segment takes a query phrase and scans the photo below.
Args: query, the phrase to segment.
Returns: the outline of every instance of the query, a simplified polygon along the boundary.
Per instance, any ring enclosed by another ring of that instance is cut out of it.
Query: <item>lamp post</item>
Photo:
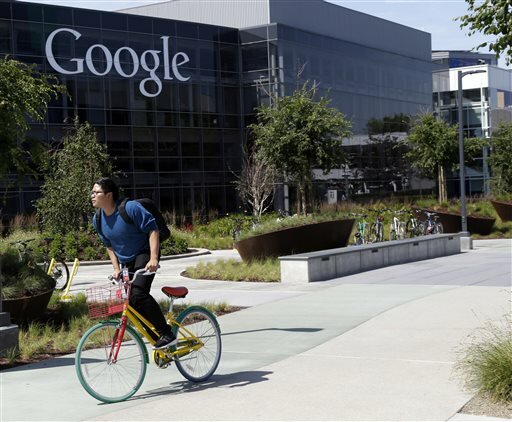
[[[459,145],[460,189],[461,213],[461,231],[466,234],[463,236],[468,236],[466,203],[465,184],[464,146],[463,121],[463,105],[462,103],[463,99],[462,80],[464,76],[471,74],[482,73],[487,72],[483,68],[478,70],[466,71],[458,71],[458,95],[457,99],[458,113],[458,125]]]

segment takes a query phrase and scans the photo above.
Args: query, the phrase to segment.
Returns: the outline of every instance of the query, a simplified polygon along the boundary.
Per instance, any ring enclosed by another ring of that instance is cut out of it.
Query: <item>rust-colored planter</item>
[[[482,235],[486,235],[490,234],[496,219],[488,217],[477,217],[468,215],[467,220],[468,232]],[[430,212],[435,212],[438,216],[439,220],[442,224],[445,233],[459,233],[462,229],[462,223],[460,214],[431,210],[426,210]]]
[[[339,220],[309,224],[301,226],[284,229],[255,236],[236,242],[235,246],[244,262],[250,261],[254,259],[261,259],[334,248],[343,247],[347,245],[355,220],[353,219]]]
[[[2,311],[9,313],[12,319],[19,323],[22,322],[27,322],[35,319],[41,316],[47,308],[49,302],[54,290],[53,289],[37,295],[12,299],[2,299]]]
[[[490,201],[499,217],[504,222],[508,221],[512,221],[512,202],[496,201],[492,200]]]

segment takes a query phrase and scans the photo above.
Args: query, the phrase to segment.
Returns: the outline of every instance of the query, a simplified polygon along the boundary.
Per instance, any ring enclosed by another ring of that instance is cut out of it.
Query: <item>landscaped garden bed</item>
[[[248,262],[255,260],[313,251],[337,248],[347,246],[350,235],[352,231],[355,219],[344,219],[340,220],[313,223],[287,228],[245,238],[235,243],[235,247],[238,251],[243,261]]]

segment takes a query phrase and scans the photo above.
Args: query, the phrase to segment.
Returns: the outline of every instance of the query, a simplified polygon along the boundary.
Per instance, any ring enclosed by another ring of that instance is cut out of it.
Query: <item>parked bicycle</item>
[[[144,380],[149,357],[143,338],[153,345],[158,337],[158,333],[152,324],[129,304],[129,300],[132,283],[137,277],[151,274],[142,269],[134,272],[132,280],[114,282],[105,286],[96,287],[86,290],[90,316],[94,318],[106,318],[122,311],[121,318],[101,322],[89,329],[81,339],[77,348],[75,362],[76,371],[81,384],[90,395],[103,402],[109,403],[122,401],[127,399],[137,392]],[[221,339],[219,325],[214,315],[205,308],[198,306],[189,306],[174,319],[172,311],[174,299],[185,298],[189,290],[184,287],[162,287],[162,292],[171,299],[167,319],[177,339],[177,345],[161,350],[153,350],[153,360],[158,368],[165,368],[174,362],[180,373],[187,379],[193,382],[202,382],[211,377],[219,364],[221,353]]]
[[[48,251],[48,246],[43,248],[42,258],[42,262],[36,262],[46,273],[55,279],[56,283],[55,289],[60,290],[65,290],[69,281],[69,270],[66,263],[60,259],[50,258]],[[29,244],[37,239],[28,239],[26,240],[19,240],[14,242],[10,242],[10,244],[15,246],[18,252],[20,261],[28,261],[33,260],[36,255],[33,249],[30,248]],[[53,240],[53,238],[45,238],[44,241],[49,245]]]
[[[384,241],[384,218],[382,214],[389,209],[371,209],[370,211],[375,212],[375,222],[372,223],[370,227],[370,239],[371,243],[381,242]]]
[[[400,240],[405,238],[406,228],[406,223],[399,218],[398,216],[403,214],[407,211],[399,210],[400,211],[395,211],[393,217],[392,221],[390,225],[390,229],[389,240]]]
[[[409,210],[409,217],[406,223],[406,233],[407,237],[411,237],[410,238],[418,236],[423,235],[424,229],[424,227],[423,222],[419,221],[416,215],[416,214],[421,211],[415,210]]]
[[[370,223],[366,220],[368,216],[367,214],[363,214],[351,213],[351,215],[359,218],[359,221],[355,224],[357,224],[356,228],[356,232],[354,235],[354,241],[355,245],[360,245],[369,243],[369,235],[370,231],[369,229]]]
[[[439,215],[436,213],[425,211],[422,212],[426,215],[426,219],[423,225],[424,225],[423,234],[427,235],[432,234],[442,234],[444,230],[443,231],[443,227],[442,223],[438,221]]]

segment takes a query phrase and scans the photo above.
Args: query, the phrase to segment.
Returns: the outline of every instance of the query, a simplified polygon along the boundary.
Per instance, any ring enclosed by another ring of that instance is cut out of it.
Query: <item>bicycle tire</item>
[[[217,368],[220,361],[222,346],[221,341],[220,328],[215,317],[211,312],[204,308],[199,306],[191,306],[178,315],[176,321],[201,341],[204,345],[197,350],[194,350],[182,356],[179,356],[180,344],[187,348],[190,335],[183,329],[175,326],[174,331],[178,341],[175,351],[178,352],[175,359],[176,367],[183,376],[190,381],[195,382],[201,382],[210,378]]]
[[[122,345],[115,363],[111,363],[109,356],[113,339],[117,337],[120,330],[118,321],[101,322],[89,329],[81,339],[77,348],[75,360],[75,369],[82,387],[93,397],[100,401],[107,403],[113,403],[126,400],[135,394],[144,380],[148,359],[147,350],[142,340],[132,327],[127,326],[124,335]]]
[[[397,240],[397,234],[393,227],[390,228],[389,239],[392,240]]]
[[[383,235],[382,224],[380,224],[372,223],[370,230],[370,238],[372,243],[381,242],[383,241]]]
[[[54,267],[52,271],[52,276],[56,282],[55,290],[64,290],[67,288],[69,280],[69,270],[66,263],[61,260],[57,260]]]
[[[444,233],[444,229],[442,223],[438,222],[434,224],[434,233],[437,234],[442,234]]]
[[[416,223],[412,220],[411,219],[406,222],[406,226],[405,230],[407,236],[411,238],[416,236]]]
[[[363,238],[360,232],[358,232],[360,236],[354,235],[354,244],[358,246],[363,244]]]

